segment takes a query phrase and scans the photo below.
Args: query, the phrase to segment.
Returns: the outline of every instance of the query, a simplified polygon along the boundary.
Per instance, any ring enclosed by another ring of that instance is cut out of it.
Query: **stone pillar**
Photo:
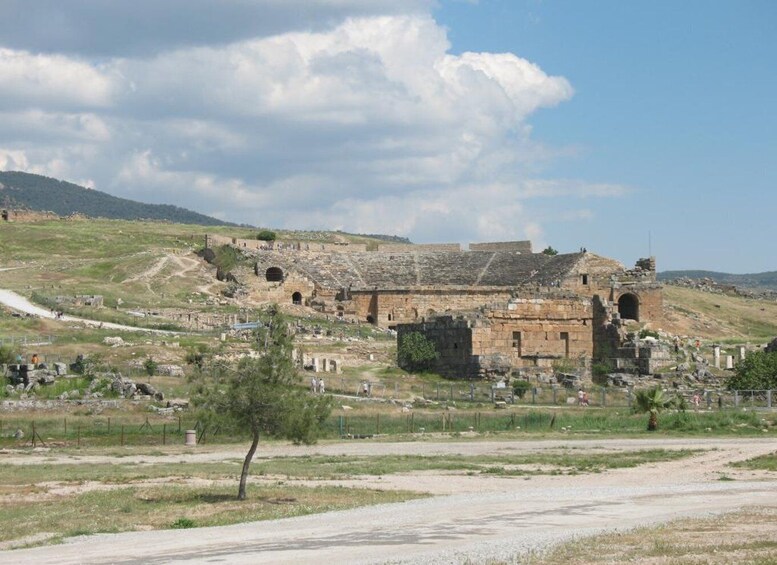
[[[719,345],[713,345],[713,361],[714,367],[720,369],[720,353],[721,349]]]
[[[737,346],[738,354],[738,359],[740,360],[744,360],[746,351],[745,350],[745,346]]]
[[[730,370],[734,368],[734,356],[728,354],[725,358],[725,368]]]
[[[319,363],[319,359],[315,357],[311,359],[311,362],[313,367],[313,371],[317,374],[320,370]]]

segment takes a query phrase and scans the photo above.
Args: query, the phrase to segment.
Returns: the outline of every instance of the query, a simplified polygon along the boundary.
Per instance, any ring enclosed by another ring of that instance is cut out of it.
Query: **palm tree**
[[[674,405],[674,399],[666,397],[662,389],[657,386],[650,389],[638,391],[635,396],[635,405],[634,410],[638,413],[649,413],[649,418],[647,428],[648,431],[656,431],[658,428],[658,414]]]

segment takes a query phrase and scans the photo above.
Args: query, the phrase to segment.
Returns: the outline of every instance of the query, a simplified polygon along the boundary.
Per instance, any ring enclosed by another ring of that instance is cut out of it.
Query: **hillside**
[[[674,271],[666,271],[658,273],[658,280],[663,281],[667,281],[685,278],[697,280],[706,278],[714,281],[719,284],[728,285],[732,285],[740,288],[755,289],[764,289],[777,291],[777,271],[751,274],[741,274],[741,275],[711,271],[697,270],[676,270]]]
[[[135,220],[140,219],[211,226],[222,225],[235,225],[173,205],[146,204],[122,198],[115,197],[101,191],[85,188],[75,184],[39,175],[17,172],[0,172],[0,208],[24,208],[33,210],[50,211],[62,216],[66,216],[77,213],[96,218]]]

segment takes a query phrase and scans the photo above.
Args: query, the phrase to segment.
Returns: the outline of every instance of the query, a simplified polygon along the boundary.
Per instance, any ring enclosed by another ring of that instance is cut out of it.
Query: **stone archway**
[[[267,282],[282,282],[284,277],[282,269],[278,267],[269,267],[265,273],[265,277]]]
[[[639,321],[639,299],[635,294],[629,293],[625,293],[618,298],[618,309],[621,319],[623,319]]]
[[[297,291],[292,294],[292,303],[296,305],[302,305],[302,295],[301,293]]]

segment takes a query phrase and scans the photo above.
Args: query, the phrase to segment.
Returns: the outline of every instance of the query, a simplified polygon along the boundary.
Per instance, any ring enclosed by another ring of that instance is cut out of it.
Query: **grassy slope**
[[[662,328],[676,334],[694,336],[724,341],[728,340],[739,342],[745,340],[764,341],[777,335],[777,302],[761,300],[757,300],[707,293],[696,290],[671,286],[664,288],[665,318]]]
[[[257,230],[229,227],[211,227],[164,223],[109,220],[81,220],[31,223],[0,223],[0,267],[25,267],[18,270],[0,272],[0,287],[20,291],[28,295],[33,291],[51,295],[84,294],[102,294],[110,307],[120,297],[126,306],[141,308],[170,307],[197,307],[196,291],[199,286],[213,283],[212,273],[192,269],[182,277],[176,276],[180,267],[168,260],[155,276],[132,280],[173,255],[193,259],[193,252],[201,247],[204,234],[209,232],[248,238]],[[665,290],[665,319],[660,327],[673,333],[705,338],[762,341],[777,334],[777,303],[705,293],[690,289],[667,286]],[[375,244],[376,240],[326,232],[279,232],[279,236],[322,241],[351,241]],[[195,296],[194,306],[188,300]]]

